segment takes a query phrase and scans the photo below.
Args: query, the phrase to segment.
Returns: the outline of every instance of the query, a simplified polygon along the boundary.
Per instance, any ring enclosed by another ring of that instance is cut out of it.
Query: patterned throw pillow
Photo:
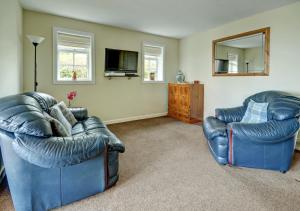
[[[252,100],[249,101],[247,109],[241,121],[243,123],[261,123],[266,122],[268,121],[267,114],[268,103],[258,103]]]
[[[69,134],[66,128],[56,119],[50,116],[48,113],[44,112],[43,113],[44,115],[49,122],[50,122],[52,130],[54,135],[58,137],[66,137],[72,135],[70,134]]]
[[[68,136],[71,136],[72,127],[68,120],[65,117],[60,109],[60,108],[57,104],[52,107],[51,107],[50,111],[50,115],[57,120],[63,125],[66,130],[68,134]]]
[[[62,100],[61,102],[57,104],[65,117],[69,122],[72,125],[70,126],[74,126],[77,122],[77,121],[73,114],[70,110],[65,104]]]

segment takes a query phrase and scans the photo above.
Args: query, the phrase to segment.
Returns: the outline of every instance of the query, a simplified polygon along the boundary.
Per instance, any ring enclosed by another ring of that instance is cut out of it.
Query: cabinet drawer
[[[178,101],[179,101],[180,106],[183,107],[190,107],[190,101],[189,97],[185,96],[180,96]]]
[[[181,84],[169,83],[168,86],[168,114],[172,117],[180,120],[186,122],[192,122],[192,119],[201,120],[203,116],[203,85],[199,84]]]
[[[183,85],[179,87],[179,93],[178,94],[182,96],[189,96],[190,94],[190,89],[191,91],[190,85]]]
[[[169,85],[168,89],[169,95],[178,95],[178,93],[179,91],[177,86],[173,85]]]

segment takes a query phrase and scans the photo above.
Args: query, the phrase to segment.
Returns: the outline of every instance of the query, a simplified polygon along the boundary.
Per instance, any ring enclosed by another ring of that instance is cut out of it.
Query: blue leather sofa
[[[211,153],[218,163],[244,167],[278,170],[285,173],[289,168],[291,163],[294,151],[297,134],[299,127],[300,105],[300,99],[283,92],[275,91],[265,91],[248,97],[244,102],[242,106],[233,108],[221,109],[216,109],[215,113],[215,117],[210,116],[205,119],[203,126],[203,130],[207,140]],[[256,102],[268,102],[268,121],[265,123],[254,124],[240,123],[246,110],[250,99]]]
[[[97,193],[102,192],[116,183],[118,179],[118,154],[126,149],[120,140],[113,134],[108,129],[98,117],[88,117],[86,109],[80,108],[71,110],[78,121],[73,127],[72,132],[72,137],[55,137],[52,132],[51,125],[45,117],[43,112],[49,112],[49,108],[58,102],[52,96],[42,93],[31,92],[18,95],[10,96],[0,99],[0,145],[9,187],[16,211],[43,211],[79,200]]]
[[[4,186],[4,181],[5,175],[4,166],[1,154],[1,147],[0,149],[0,191]]]

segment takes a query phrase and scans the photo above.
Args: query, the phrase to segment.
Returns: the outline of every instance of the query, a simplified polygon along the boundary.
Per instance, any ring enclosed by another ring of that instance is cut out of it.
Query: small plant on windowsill
[[[71,103],[77,95],[77,91],[69,91],[71,92],[67,93],[68,105],[68,107],[71,107]]]
[[[75,81],[77,80],[77,73],[78,72],[74,71],[72,73],[72,80]]]
[[[155,80],[155,72],[150,72],[150,80],[153,81]]]

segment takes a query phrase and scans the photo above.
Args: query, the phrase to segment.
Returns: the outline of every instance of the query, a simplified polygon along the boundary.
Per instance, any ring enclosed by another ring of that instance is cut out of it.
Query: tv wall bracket
[[[129,80],[134,77],[139,77],[139,75],[134,73],[105,73],[105,74],[104,76],[108,78],[110,80],[115,77],[127,77],[128,79]]]

